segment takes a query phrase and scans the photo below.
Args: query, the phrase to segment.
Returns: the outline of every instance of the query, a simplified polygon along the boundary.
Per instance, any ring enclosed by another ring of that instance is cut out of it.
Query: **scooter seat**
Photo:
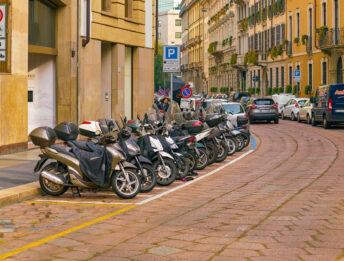
[[[76,158],[76,156],[71,152],[71,148],[63,145],[53,144],[55,145],[50,146],[50,148],[51,148],[62,154],[64,154],[70,156],[74,158]]]
[[[180,143],[185,141],[186,140],[187,140],[192,136],[188,135],[186,136],[181,136],[173,137],[173,139],[176,143]]]
[[[90,146],[87,146],[87,141],[80,141],[75,140],[67,142],[68,145],[72,147],[74,146],[82,150],[83,150],[91,152],[93,151],[88,147]]]

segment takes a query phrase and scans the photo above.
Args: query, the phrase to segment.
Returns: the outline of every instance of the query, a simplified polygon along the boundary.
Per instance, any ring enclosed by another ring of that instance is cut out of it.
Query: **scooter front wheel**
[[[124,171],[117,171],[113,174],[111,182],[112,186],[112,189],[120,198],[125,199],[130,199],[136,197],[136,195],[140,192],[141,184],[140,178],[138,174],[136,169],[130,168],[124,168]]]
[[[207,152],[205,148],[198,148],[198,153],[195,168],[195,170],[203,170],[208,164],[208,160],[209,160]]]
[[[227,158],[229,149],[227,144],[226,142],[221,140],[217,146],[218,153],[217,155],[216,162],[222,162]]]
[[[153,168],[156,174],[157,180],[157,184],[161,186],[167,186],[171,184],[175,181],[177,174],[177,167],[173,160],[168,158],[163,158],[164,163],[163,163],[159,160],[154,161],[153,164]]]

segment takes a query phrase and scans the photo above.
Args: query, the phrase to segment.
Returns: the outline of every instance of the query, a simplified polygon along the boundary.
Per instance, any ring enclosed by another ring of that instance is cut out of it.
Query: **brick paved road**
[[[23,203],[0,209],[0,242],[0,255],[18,247],[27,246],[8,260],[227,260],[344,260],[344,160],[344,136],[342,130],[325,130],[291,122],[284,121],[278,125],[254,125],[253,129],[259,140],[258,149],[252,154],[214,175],[147,204],[138,206],[123,213],[103,220],[93,225],[53,237],[49,236],[79,225],[89,219],[118,211],[122,206],[95,206]],[[41,245],[41,238],[46,239],[46,244]]]

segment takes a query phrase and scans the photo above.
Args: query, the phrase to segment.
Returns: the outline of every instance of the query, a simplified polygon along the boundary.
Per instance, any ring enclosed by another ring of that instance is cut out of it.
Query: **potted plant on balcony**
[[[305,45],[307,44],[309,36],[308,38],[308,35],[302,35],[301,40],[302,44]]]
[[[321,27],[317,29],[317,33],[318,33],[320,38],[321,38],[325,37],[328,31],[329,30],[327,26],[321,26]]]
[[[217,93],[218,91],[218,87],[211,87],[210,90],[211,93]]]
[[[310,95],[312,92],[312,87],[310,85],[306,85],[304,89],[304,94],[306,95]]]
[[[237,54],[235,53],[234,52],[231,56],[230,60],[230,64],[232,65],[236,65],[237,63]]]
[[[280,94],[284,92],[284,88],[283,87],[279,87],[278,90],[278,94]]]
[[[300,42],[300,41],[299,37],[295,37],[294,39],[294,43],[298,45]]]

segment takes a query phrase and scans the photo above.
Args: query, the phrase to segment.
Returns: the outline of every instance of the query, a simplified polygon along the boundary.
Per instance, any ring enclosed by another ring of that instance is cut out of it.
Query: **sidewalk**
[[[30,183],[37,180],[37,176],[33,172],[34,167],[36,163],[39,158],[39,149],[33,149],[22,152],[6,155],[0,156],[0,190],[17,186],[25,184]]]

